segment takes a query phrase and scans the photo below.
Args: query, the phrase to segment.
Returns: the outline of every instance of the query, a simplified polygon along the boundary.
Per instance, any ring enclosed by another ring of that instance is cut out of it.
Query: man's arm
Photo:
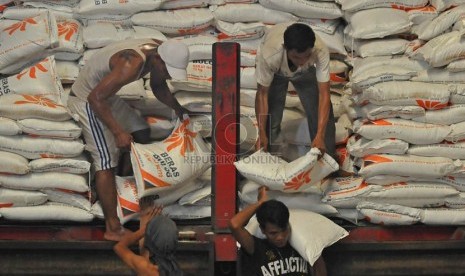
[[[259,188],[258,202],[251,204],[241,211],[236,214],[229,222],[229,228],[231,229],[232,233],[236,240],[246,252],[250,255],[254,253],[254,241],[253,236],[244,228],[250,219],[256,212],[260,205],[268,199],[266,192],[266,187],[263,186]]]
[[[327,274],[326,265],[322,256],[320,256],[315,262],[313,266],[312,267],[312,275],[315,276],[326,276]]]
[[[116,120],[112,114],[111,107],[107,102],[108,98],[114,95],[125,85],[133,81],[135,81],[142,65],[142,58],[132,50],[125,50],[114,55],[111,59],[110,64],[112,69],[110,73],[104,77],[96,87],[92,90],[87,99],[92,109],[98,117],[109,129],[116,138],[117,147],[121,148],[128,147],[132,141],[131,135],[125,131],[122,127]]]
[[[179,103],[169,89],[166,81],[168,76],[164,75],[160,70],[159,66],[155,65],[151,73],[150,85],[153,93],[156,98],[169,107],[175,111],[177,116],[181,119],[183,114],[187,112]]]
[[[258,140],[256,143],[256,150],[263,148],[264,151],[267,151],[268,142],[268,138],[266,132],[267,123],[268,115],[268,95],[269,87],[261,86],[263,85],[258,84],[258,86],[255,101],[255,109],[256,117],[258,124]]]
[[[331,102],[330,99],[330,86],[329,82],[318,82],[319,95],[318,112],[318,128],[317,133],[312,142],[312,147],[315,147],[319,149],[323,155],[326,151],[325,139],[326,127],[328,122]]]

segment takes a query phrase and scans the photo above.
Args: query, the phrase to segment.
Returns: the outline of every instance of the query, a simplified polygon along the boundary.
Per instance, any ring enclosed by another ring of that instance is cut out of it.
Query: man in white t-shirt
[[[289,82],[293,84],[298,94],[307,116],[312,147],[319,148],[323,152],[335,157],[335,122],[330,99],[329,66],[330,59],[328,48],[309,26],[301,23],[283,23],[276,25],[269,29],[262,41],[257,54],[256,71],[256,78],[258,84],[255,107],[259,130],[259,138],[256,145],[257,150],[262,148],[267,152],[279,134]]]

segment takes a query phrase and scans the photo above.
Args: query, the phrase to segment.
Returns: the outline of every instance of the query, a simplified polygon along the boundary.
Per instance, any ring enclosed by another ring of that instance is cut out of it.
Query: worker
[[[270,28],[265,35],[258,49],[256,60],[256,70],[257,90],[255,102],[255,109],[259,132],[255,150],[262,149],[268,152],[273,145],[280,132],[280,126],[282,119],[289,82],[293,84],[307,117],[311,142],[311,146],[320,149],[322,155],[326,152],[335,158],[335,125],[334,116],[330,99],[329,68],[330,57],[328,48],[308,25],[300,23],[281,23]]]
[[[79,115],[79,123],[82,129],[87,149],[90,152],[95,170],[95,181],[97,196],[102,206],[105,219],[105,228],[104,238],[113,241],[118,241],[129,231],[122,226],[117,215],[117,197],[115,177],[115,170],[119,162],[120,151],[128,151],[132,142],[145,143],[150,142],[150,129],[148,124],[124,101],[115,94],[124,86],[150,73],[150,86],[156,98],[174,110],[177,116],[182,119],[186,111],[179,103],[170,91],[166,81],[170,79],[186,79],[187,75],[186,69],[189,59],[189,50],[185,44],[171,40],[163,42],[155,39],[134,39],[113,43],[99,50],[85,64],[71,89],[68,105],[71,112]]]
[[[137,275],[158,276],[182,276],[183,272],[176,260],[175,255],[178,243],[178,231],[175,222],[169,218],[161,214],[163,207],[153,205],[140,211],[140,226],[138,230],[125,236],[117,243],[113,247],[115,252],[125,264],[129,266]],[[130,247],[139,244],[140,255],[133,252]]]
[[[259,188],[258,202],[249,205],[239,212],[230,220],[229,225],[233,235],[241,247],[241,253],[242,275],[246,276],[285,275],[303,275],[326,276],[327,274],[325,263],[321,255],[312,266],[289,244],[289,239],[291,231],[289,220],[289,210],[282,202],[275,200],[268,200],[267,191],[267,187],[263,186]],[[260,230],[265,235],[264,239],[253,236],[245,227],[254,214],[256,216]],[[279,267],[274,264],[279,263]]]

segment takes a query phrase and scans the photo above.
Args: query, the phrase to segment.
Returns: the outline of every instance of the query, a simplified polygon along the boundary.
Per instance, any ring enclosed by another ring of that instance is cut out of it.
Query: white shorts
[[[79,124],[82,129],[82,133],[86,144],[86,148],[90,153],[92,157],[94,166],[96,171],[114,168],[118,165],[119,157],[119,148],[116,147],[115,137],[105,124],[98,119],[96,115],[90,107],[89,103],[71,95],[68,99],[68,109],[73,113],[79,115]],[[114,96],[109,99],[111,107],[112,113],[116,120],[120,123],[124,130],[130,133],[149,128],[147,122],[132,108],[118,96]]]

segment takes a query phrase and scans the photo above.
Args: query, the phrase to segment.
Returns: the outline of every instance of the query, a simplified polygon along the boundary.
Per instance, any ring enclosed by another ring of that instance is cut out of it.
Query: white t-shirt
[[[315,44],[313,48],[312,53],[308,61],[294,71],[290,71],[287,56],[287,52],[284,46],[284,33],[287,27],[294,23],[282,23],[274,26],[268,30],[261,43],[257,53],[256,64],[256,79],[259,84],[266,87],[270,86],[275,73],[277,73],[286,77],[292,77],[300,72],[307,70],[310,66],[316,66],[316,75],[318,82],[325,82],[329,81],[329,64],[330,60],[329,51],[327,47],[319,37],[315,33]]]

